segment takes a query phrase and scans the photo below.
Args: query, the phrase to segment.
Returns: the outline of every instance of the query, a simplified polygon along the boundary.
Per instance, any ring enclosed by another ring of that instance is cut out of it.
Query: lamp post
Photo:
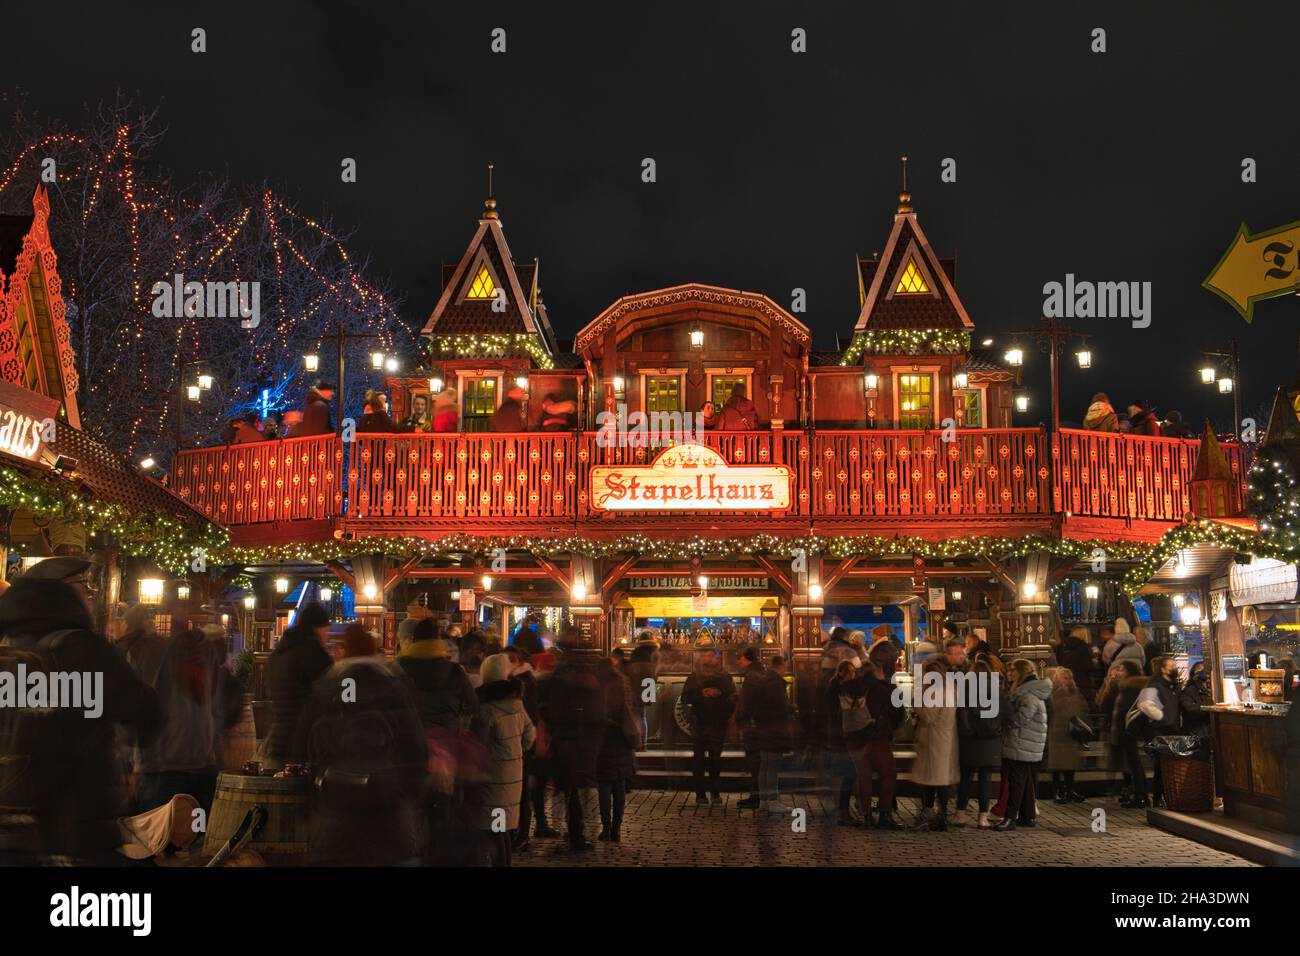
[[[1052,430],[1057,433],[1060,428],[1059,403],[1059,357],[1065,345],[1070,339],[1077,338],[1086,344],[1090,338],[1089,334],[1080,332],[1060,324],[1055,317],[1043,317],[1041,327],[1011,332],[1015,336],[1024,336],[1037,342],[1041,349],[1048,351],[1050,361]],[[1080,368],[1090,368],[1092,363],[1092,353],[1085,348],[1075,354]],[[1010,361],[1014,365],[1020,365],[1020,361]],[[1020,352],[1013,348],[1012,352]]]
[[[1233,419],[1232,432],[1234,440],[1239,440],[1241,425],[1240,393],[1241,389],[1239,352],[1236,337],[1231,337],[1228,350],[1222,351],[1207,350],[1203,354],[1208,358],[1221,360],[1231,377],[1225,378],[1217,375],[1217,369],[1210,365],[1201,368],[1200,375],[1203,384],[1218,384],[1220,393],[1230,392],[1233,397]]]
[[[184,407],[185,400],[200,401],[203,392],[211,388],[213,383],[213,377],[208,374],[199,375],[195,384],[185,385],[185,373],[188,369],[201,367],[207,363],[200,360],[181,363],[177,379],[178,386],[176,424],[176,450],[180,452],[183,441]]]

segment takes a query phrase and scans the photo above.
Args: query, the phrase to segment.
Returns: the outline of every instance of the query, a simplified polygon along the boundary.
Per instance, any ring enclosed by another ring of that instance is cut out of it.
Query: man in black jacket
[[[707,752],[712,785],[711,794],[714,802],[721,802],[719,782],[721,774],[721,754],[728,724],[736,706],[737,693],[734,681],[721,667],[721,660],[712,642],[697,643],[698,668],[689,675],[684,686],[681,699],[691,708],[695,729],[693,771],[697,803],[706,803],[705,790],[705,760]]]
[[[331,665],[331,659],[322,644],[329,632],[329,614],[320,603],[311,603],[301,611],[295,624],[287,629],[277,643],[266,664],[266,680],[271,702],[272,722],[265,750],[266,763],[271,766],[303,762],[306,756],[296,747],[298,723],[302,710],[315,682]]]
[[[57,706],[44,711],[13,706],[0,707],[0,808],[0,861],[30,864],[52,856],[77,865],[113,865],[125,862],[113,849],[123,843],[118,819],[132,812],[116,741],[118,725],[129,727],[142,747],[151,744],[163,720],[156,694],[94,628],[88,608],[76,588],[61,580],[21,577],[0,598],[0,668],[8,679],[18,676],[21,665],[29,679],[35,673],[103,677],[96,695],[101,712],[93,716],[81,706]]]
[[[1058,664],[1069,669],[1073,674],[1076,686],[1089,702],[1093,697],[1092,672],[1093,664],[1091,647],[1087,629],[1083,627],[1075,627],[1061,642],[1056,652]]]
[[[779,768],[781,757],[789,745],[789,722],[791,710],[784,677],[785,659],[779,656],[773,658],[769,669],[763,669],[755,649],[750,647],[742,655],[742,660],[748,662],[736,712],[736,721],[745,736],[747,754],[757,752],[756,794],[751,801],[742,801],[740,805],[759,806],[770,812],[785,812],[779,801]]]

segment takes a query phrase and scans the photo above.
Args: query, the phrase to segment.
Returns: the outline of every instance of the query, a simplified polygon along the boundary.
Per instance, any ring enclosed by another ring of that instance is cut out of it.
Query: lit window
[[[910,259],[900,279],[895,294],[915,294],[926,293],[930,291],[919,268],[914,260]]]
[[[712,392],[711,399],[715,405],[719,409],[726,405],[737,386],[747,386],[747,376],[715,376],[712,380]]]
[[[470,299],[490,299],[494,297],[496,290],[486,263],[484,262],[475,278],[466,297]]]
[[[646,377],[646,412],[681,412],[680,379],[675,376],[670,377]]]
[[[927,374],[904,374],[899,376],[898,389],[900,409],[899,426],[904,429],[925,429],[933,426],[932,377]]]
[[[496,409],[496,378],[477,378],[464,381],[462,408],[463,412],[462,430],[466,432],[485,432],[490,430],[491,419]]]

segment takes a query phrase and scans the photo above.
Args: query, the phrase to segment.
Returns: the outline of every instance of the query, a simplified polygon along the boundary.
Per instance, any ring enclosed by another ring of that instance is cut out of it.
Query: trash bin
[[[1213,809],[1214,785],[1207,739],[1199,736],[1181,735],[1155,737],[1146,748],[1159,762],[1163,785],[1164,797],[1168,809],[1179,812],[1208,812]]]

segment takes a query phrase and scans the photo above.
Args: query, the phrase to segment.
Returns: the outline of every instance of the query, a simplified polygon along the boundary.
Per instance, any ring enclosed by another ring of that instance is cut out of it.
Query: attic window
[[[486,263],[483,263],[480,268],[466,296],[467,299],[490,299],[494,297],[496,290]]]
[[[929,293],[929,288],[914,259],[909,259],[906,267],[899,280],[895,294],[920,294]]]

